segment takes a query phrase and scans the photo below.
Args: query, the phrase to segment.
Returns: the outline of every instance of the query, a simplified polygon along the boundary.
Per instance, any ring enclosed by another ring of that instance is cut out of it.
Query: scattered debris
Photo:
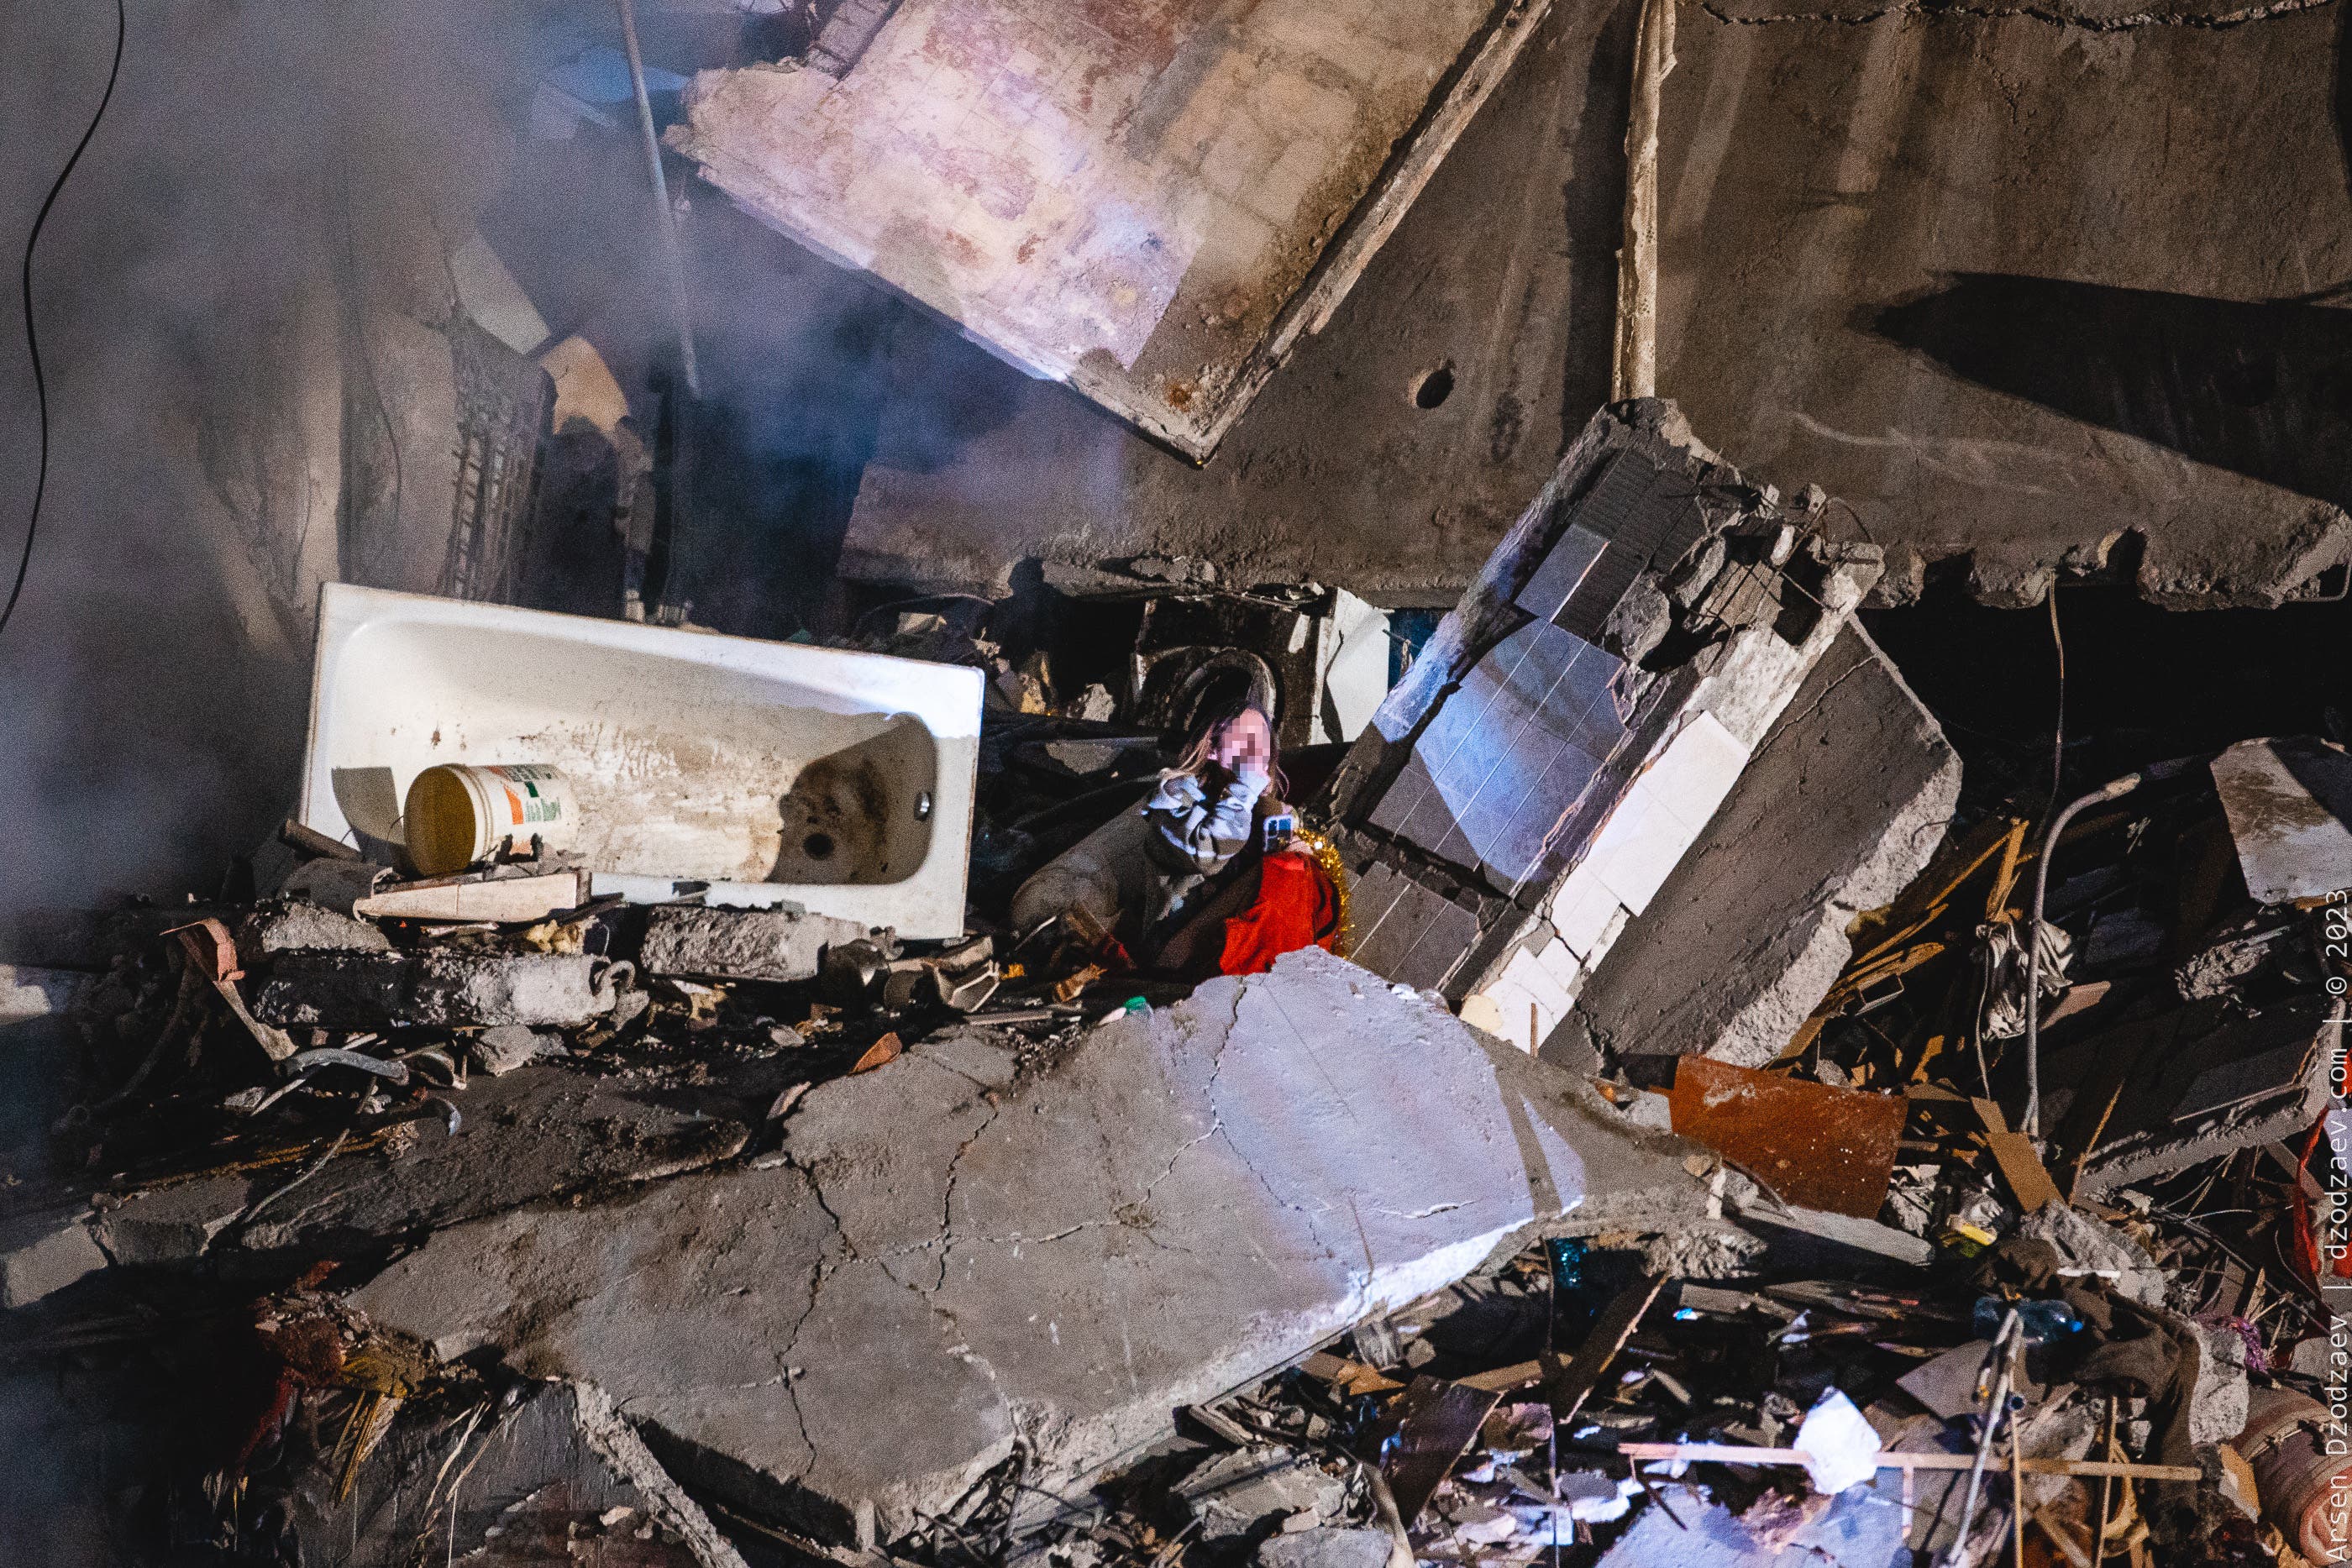
[[[1143,557],[1088,574],[1088,633],[1055,643],[971,595],[878,604],[836,648],[753,644],[623,621],[551,629],[516,611],[341,590],[326,599],[305,809],[219,898],[105,915],[88,970],[0,969],[0,1027],[37,1030],[38,1154],[0,1171],[0,1301],[37,1356],[232,1331],[233,1432],[173,1528],[280,1559],[389,1568],[441,1556],[731,1568],[762,1553],[859,1568],[1360,1568],[1756,1561],[1797,1551],[1843,1565],[2237,1563],[2341,1555],[2347,1229],[2342,996],[2352,982],[2352,768],[2333,741],[2287,736],[2147,764],[2065,805],[2048,779],[1963,798],[1953,746],[1852,617],[1880,563],[1706,452],[1666,403],[1637,399],[1598,415],[1470,591],[1433,632],[1322,584],[1237,584],[1197,561]],[[1239,909],[1296,848],[1328,883],[1338,924],[1259,973],[1204,982],[1134,932],[1144,815],[1207,689],[1238,681],[1289,747],[1202,909]],[[437,767],[430,706],[466,714],[464,756],[545,758],[575,839],[471,833],[462,868],[420,878],[396,788]],[[529,658],[493,706],[426,654],[450,627]],[[642,777],[608,764],[645,733],[662,740]]]

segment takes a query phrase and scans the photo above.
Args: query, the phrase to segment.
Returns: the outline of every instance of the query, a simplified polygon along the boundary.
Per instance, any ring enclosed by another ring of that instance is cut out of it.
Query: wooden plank
[[[1769,1448],[1730,1444],[1631,1442],[1619,1444],[1615,1451],[1627,1458],[1712,1462],[1759,1467],[1802,1467],[1806,1458],[1794,1448]],[[2025,1473],[2079,1477],[2116,1477],[2147,1480],[2195,1481],[2203,1474],[2196,1467],[2142,1464],[2126,1461],[2027,1458],[2021,1462]],[[1879,1469],[1966,1470],[1973,1466],[1974,1457],[1969,1454],[1881,1451],[1874,1458]]]
[[[1333,1385],[1349,1396],[1394,1391],[1406,1385],[1388,1377],[1368,1364],[1324,1352],[1317,1352],[1307,1356],[1299,1365],[1301,1372]]]
[[[1571,1422],[1610,1364],[1629,1338],[1665,1282],[1664,1275],[1641,1277],[1624,1290],[1604,1310],[1579,1350],[1545,1385],[1544,1394],[1559,1423]]]
[[[2263,1145],[2264,1153],[2277,1165],[2289,1179],[2296,1182],[2309,1200],[2319,1201],[2324,1199],[2325,1192],[2318,1181],[2284,1142],[2273,1141]]]
[[[470,881],[435,879],[434,883],[394,885],[355,902],[354,914],[375,919],[396,918],[441,923],[525,924],[543,920],[554,913],[577,907],[586,900],[582,873],[569,871],[539,875]]]
[[[1990,922],[2000,920],[2006,913],[2025,860],[2026,821],[2015,819],[2001,841],[2002,858],[1987,899],[1985,919]]]
[[[1539,1360],[1530,1360],[1472,1375],[1457,1380],[1463,1385],[1484,1391],[1508,1393],[1540,1382],[1544,1375],[1544,1364]]]
[[[1400,1401],[1402,1415],[1392,1439],[1385,1445],[1381,1470],[1395,1500],[1402,1521],[1410,1528],[1482,1427],[1500,1398],[1499,1392],[1423,1376],[1415,1378]]]
[[[2063,1202],[2063,1197],[2027,1135],[2011,1131],[1997,1103],[1979,1098],[1972,1102],[1984,1124],[1984,1135],[1992,1156],[2021,1207],[2029,1214],[2052,1202]]]

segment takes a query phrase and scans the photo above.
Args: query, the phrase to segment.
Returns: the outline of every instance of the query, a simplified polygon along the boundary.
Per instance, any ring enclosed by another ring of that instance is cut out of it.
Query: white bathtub
[[[576,857],[593,871],[595,891],[648,903],[677,896],[680,883],[707,883],[709,903],[752,906],[785,902],[926,939],[961,934],[982,690],[982,672],[970,668],[331,584],[322,589],[300,821],[329,836],[382,850],[400,844],[399,806],[415,774],[441,762],[553,764],[575,783],[583,824]]]

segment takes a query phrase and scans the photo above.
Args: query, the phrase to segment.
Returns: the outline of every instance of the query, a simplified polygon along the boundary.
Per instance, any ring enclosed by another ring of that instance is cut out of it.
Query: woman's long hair
[[[1255,711],[1266,721],[1267,733],[1269,789],[1278,799],[1287,794],[1287,782],[1279,765],[1279,748],[1271,715],[1255,700],[1250,680],[1238,671],[1213,679],[1195,701],[1177,764],[1178,771],[1198,778],[1205,772],[1221,730],[1245,712]]]

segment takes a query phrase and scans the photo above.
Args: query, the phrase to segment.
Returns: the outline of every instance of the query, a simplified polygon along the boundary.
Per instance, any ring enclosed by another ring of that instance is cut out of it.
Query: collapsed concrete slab
[[[439,1233],[354,1296],[375,1322],[425,1336],[446,1357],[494,1348],[518,1368],[600,1383],[671,1467],[720,1498],[835,1540],[897,1536],[1018,1453],[1025,1484],[1052,1495],[1167,1433],[1172,1413],[1281,1366],[1341,1329],[1459,1278],[1538,1226],[1695,1229],[1706,1224],[1706,1197],[1674,1140],[1628,1134],[1576,1082],[1349,964],[1310,949],[1284,958],[1270,976],[1213,980],[1171,1009],[1115,1019],[1024,1075],[1004,1046],[976,1031],[922,1042],[886,1067],[814,1089],[789,1122],[783,1154],[751,1168],[682,1177],[597,1207],[520,1211]]]
[[[2313,737],[2243,740],[2224,750],[2210,763],[2249,891],[2259,903],[2274,904],[2326,898],[2352,886],[2352,830],[2344,819],[2352,810],[2352,760],[2341,747]]]
[[[1677,237],[1662,248],[1659,382],[1682,393],[1693,421],[1780,484],[1817,481],[1845,500],[1890,556],[1882,601],[1916,597],[1932,563],[1950,559],[1990,602],[2036,604],[2053,582],[2092,572],[2178,607],[2258,604],[2336,591],[2352,539],[2344,447],[2316,434],[2352,326],[2279,266],[2283,256],[2346,253],[2352,241],[2334,60],[2340,18],[2294,5],[2066,0],[2042,9],[1917,12],[1851,3],[1798,9],[1769,0],[1733,0],[1689,18],[1664,94],[1659,197]],[[2021,109],[2018,83],[2070,83]],[[1769,230],[1772,266],[1749,266],[1753,236]],[[1990,171],[2000,171],[2001,200],[1978,195]]]
[[[1374,971],[1416,988],[1437,988],[1487,1026],[1533,1050],[1561,1026],[1587,978],[1698,839],[1811,671],[1842,632],[1879,570],[1874,547],[1831,545],[1699,444],[1671,403],[1647,399],[1598,413],[1359,738],[1325,792],[1323,809],[1352,873],[1353,956]]]
[[[1690,851],[1579,990],[1566,1027],[1546,1049],[1564,1066],[1582,1067],[1607,1054],[1705,1055],[1748,1067],[1770,1061],[1827,993],[1852,955],[1845,927],[1856,914],[1887,904],[1922,871],[1943,841],[1960,788],[1960,762],[1937,723],[1864,632],[1852,624],[1838,634]]]
[[[2054,1052],[2042,1065],[2046,1106],[2053,1112],[2058,1147],[2080,1153],[2074,1195],[2096,1198],[2133,1183],[2158,1178],[2227,1155],[2305,1133],[2326,1112],[2343,1049],[2343,1019],[2333,999],[2307,994],[2257,1009],[2226,999],[2193,1001],[2153,1018],[2125,1023]]]
[[[1063,381],[1123,420],[1196,459],[1206,458],[1298,340],[1328,320],[1526,42],[1549,1],[1439,0],[1421,6],[1276,3],[1232,11],[1162,1],[1109,9],[1054,0],[903,0],[837,73],[788,64],[702,72],[688,90],[688,120],[671,140],[748,212],[833,260],[870,272],[1034,376]]]

